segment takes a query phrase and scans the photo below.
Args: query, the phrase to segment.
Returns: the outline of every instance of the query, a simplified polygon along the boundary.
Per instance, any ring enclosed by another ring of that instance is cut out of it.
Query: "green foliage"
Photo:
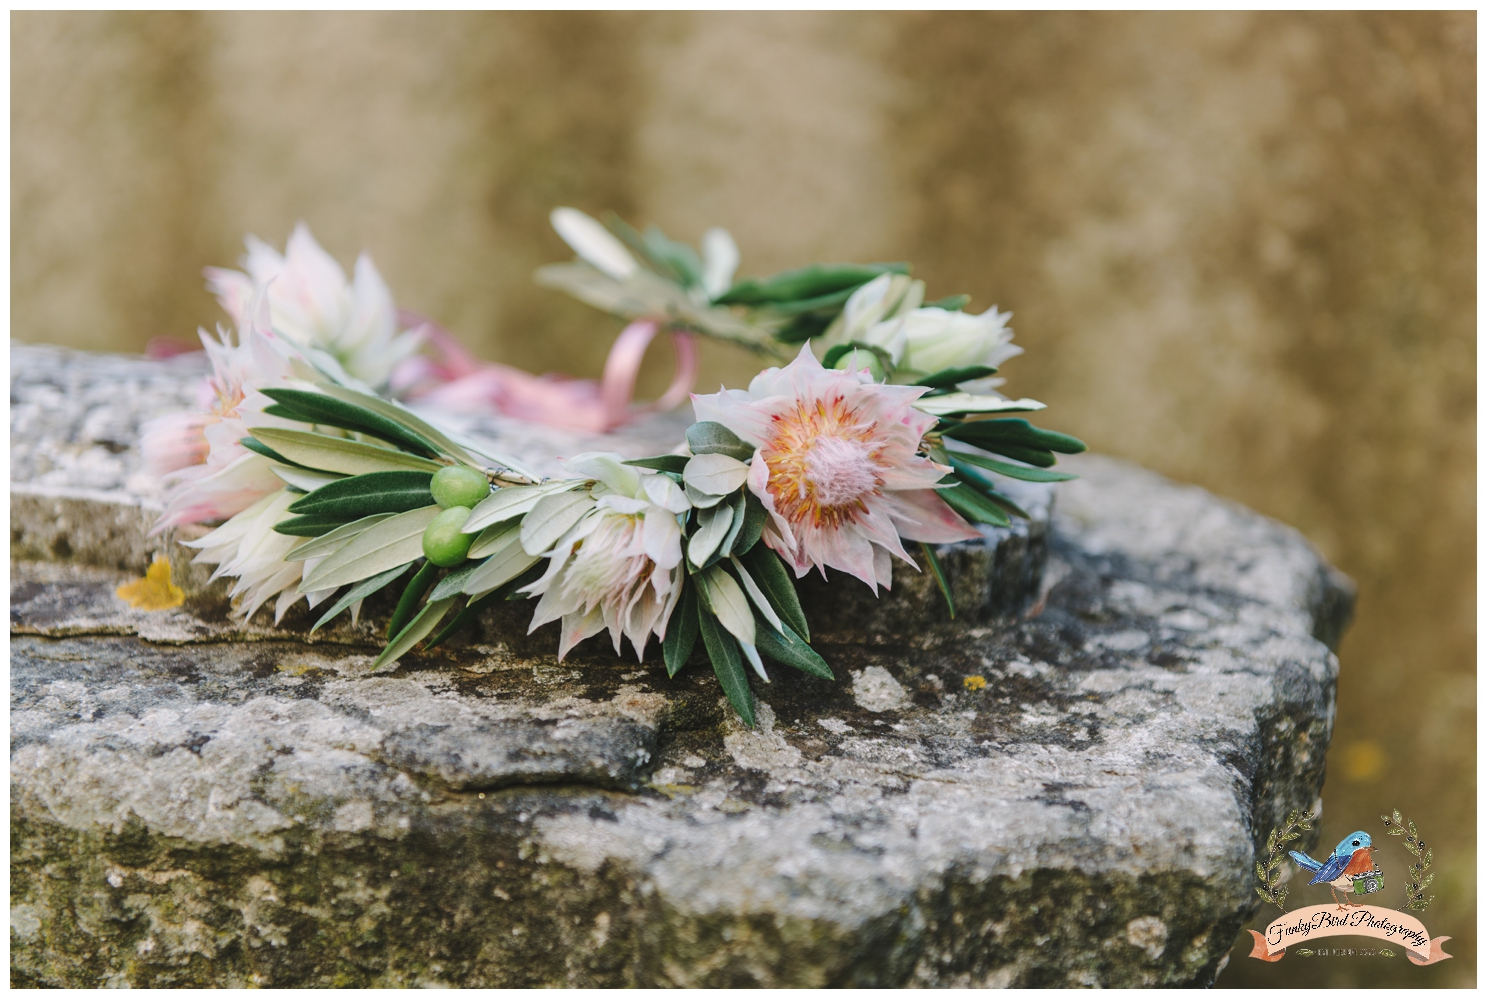
[[[733,542],[731,552],[736,555],[742,555],[751,551],[760,539],[767,517],[767,512],[762,502],[752,491],[744,489],[744,514],[741,528]]]
[[[434,648],[475,620],[479,612],[489,605],[498,601],[530,599],[519,592],[542,575],[543,566],[538,564],[531,567],[525,572],[494,589],[469,600],[466,605],[452,621],[427,643],[426,650]]]
[[[921,378],[912,384],[939,389],[949,389],[961,383],[991,376],[997,372],[998,368],[980,365],[956,368],[948,368]]]
[[[1081,453],[1087,449],[1085,444],[1072,436],[1035,427],[1026,420],[1019,418],[1005,418],[964,421],[942,420],[941,433],[945,436],[1030,465],[1047,468],[1056,463],[1054,452],[1068,454]]]
[[[430,487],[431,473],[408,470],[376,472],[353,476],[330,482],[309,493],[289,506],[288,513],[336,518],[345,523],[376,514],[404,512],[433,504],[434,500]]]
[[[383,665],[396,660],[409,651],[435,628],[454,603],[454,597],[439,601],[432,601],[426,604],[401,632],[396,635],[375,661],[374,668],[379,668]]]
[[[691,425],[687,431],[688,443],[694,455],[713,454],[723,454],[741,461],[749,460],[756,449],[742,440],[724,425],[711,421],[701,421]]]
[[[350,475],[357,475],[370,472],[413,469],[434,472],[441,467],[433,461],[402,451],[338,437],[303,431],[266,427],[252,429],[252,436],[280,455],[307,468]]]
[[[311,630],[312,634],[347,609],[354,603],[376,593],[402,576],[414,564],[410,562],[362,581],[349,589],[316,623]]]
[[[706,612],[699,606],[697,615],[700,632],[708,655],[716,675],[730,704],[749,728],[755,727],[755,716],[753,706],[753,696],[744,670],[741,651],[734,637],[723,628],[712,614]]]
[[[254,437],[249,436],[240,439],[239,444],[252,451],[284,465],[299,468],[305,467],[288,459]]]
[[[837,309],[802,314],[797,316],[775,333],[775,338],[783,344],[799,344],[822,334],[828,329],[838,313]]]
[[[689,459],[686,455],[669,454],[645,458],[627,460],[623,464],[677,474],[682,474]]]
[[[745,279],[735,282],[728,292],[716,300],[718,304],[773,305],[816,299],[838,293],[852,291],[883,273],[909,274],[911,268],[905,263],[888,264],[816,264],[777,273],[764,279]]]
[[[822,361],[823,367],[834,368],[843,357],[857,351],[862,351],[872,355],[884,373],[892,373],[895,369],[892,356],[887,350],[881,347],[857,341],[851,341],[847,343],[834,345],[826,353]],[[859,358],[856,367],[870,367],[868,360]]]
[[[402,423],[363,406],[321,393],[285,388],[264,388],[263,394],[275,400],[277,404],[264,408],[267,414],[311,424],[317,424],[369,435],[387,441],[401,449],[432,458],[440,452],[436,445]]]
[[[1255,892],[1266,902],[1277,905],[1284,913],[1288,889],[1280,884],[1281,874],[1280,865],[1286,853],[1287,845],[1299,839],[1302,833],[1311,829],[1315,816],[1309,812],[1293,809],[1289,814],[1283,826],[1272,829],[1267,839],[1267,857],[1265,861],[1257,860],[1255,870],[1260,883]]]
[[[425,562],[405,588],[389,622],[387,632],[389,639],[397,636],[415,615],[417,606],[433,582],[439,571],[439,566],[431,562]]]
[[[825,660],[788,625],[781,622],[781,631],[776,631],[771,623],[756,612],[756,647],[761,654],[775,661],[822,679],[835,680],[834,675]]]
[[[993,502],[974,486],[955,476],[946,476],[940,483],[955,482],[951,487],[938,490],[938,495],[953,509],[972,523],[985,523],[1003,527],[1011,526],[1011,520],[1000,506]]]
[[[306,515],[282,520],[275,524],[273,530],[277,533],[292,537],[317,538],[336,530],[348,523],[348,518],[329,515]]]
[[[756,582],[784,623],[809,642],[809,628],[792,581],[786,568],[776,553],[766,546],[756,544],[741,560],[752,578]]]
[[[961,311],[970,302],[971,296],[967,294],[959,294],[946,297],[937,301],[924,303],[925,307],[941,308],[947,311]]]
[[[1424,892],[1433,881],[1434,875],[1425,873],[1432,866],[1433,852],[1419,836],[1415,823],[1411,820],[1404,820],[1396,808],[1391,815],[1380,816],[1390,836],[1403,836],[1405,847],[1417,861],[1408,867],[1409,877],[1406,887],[1406,908],[1417,911],[1424,910],[1433,900],[1435,896],[1425,897]]]
[[[422,554],[422,536],[427,526],[439,513],[437,506],[431,506],[395,515],[372,525],[326,557],[301,583],[300,592],[307,592],[356,583],[419,558]]]
[[[988,456],[964,451],[948,452],[952,465],[971,464],[1013,478],[1025,481],[1042,482],[1055,482],[1072,480],[1078,477],[1072,474],[1045,470],[1041,468],[1032,468],[997,460]]]
[[[674,677],[689,659],[693,651],[699,634],[698,611],[698,598],[694,582],[688,577],[683,580],[683,590],[680,601],[669,622],[663,642],[663,656],[669,678]]]
[[[946,602],[951,620],[955,618],[955,606],[949,584],[937,555],[930,544],[921,542],[920,546],[926,561],[935,580]]]

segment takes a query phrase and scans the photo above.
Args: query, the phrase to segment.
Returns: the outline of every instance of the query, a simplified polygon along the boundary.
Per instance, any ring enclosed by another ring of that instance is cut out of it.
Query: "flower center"
[[[635,584],[647,582],[655,566],[644,554],[640,541],[641,518],[627,515],[605,514],[594,532],[576,546],[574,561],[569,570],[569,585],[583,597],[586,606],[596,606],[618,593],[629,593]]]
[[[776,416],[771,440],[761,453],[770,468],[769,487],[777,509],[790,523],[812,522],[815,526],[829,528],[850,522],[866,511],[865,498],[880,486],[878,456],[882,443],[874,438],[874,424],[851,407],[841,395],[829,398],[801,400],[793,410]]]
[[[837,437],[819,437],[811,445],[804,458],[806,473],[814,488],[816,503],[826,507],[843,506],[872,491],[877,484],[874,464],[871,458],[871,450],[861,442]]]

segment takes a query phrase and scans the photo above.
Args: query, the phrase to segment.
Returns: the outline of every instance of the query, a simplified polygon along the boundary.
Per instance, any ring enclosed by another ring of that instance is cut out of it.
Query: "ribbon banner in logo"
[[[1452,937],[1442,936],[1432,939],[1420,921],[1402,911],[1372,906],[1354,906],[1342,911],[1335,905],[1318,905],[1289,912],[1269,924],[1263,933],[1251,930],[1255,945],[1250,957],[1269,962],[1280,961],[1287,948],[1320,938],[1334,936],[1366,936],[1396,944],[1404,948],[1408,959],[1416,965],[1428,965],[1452,957],[1441,949],[1441,945]]]

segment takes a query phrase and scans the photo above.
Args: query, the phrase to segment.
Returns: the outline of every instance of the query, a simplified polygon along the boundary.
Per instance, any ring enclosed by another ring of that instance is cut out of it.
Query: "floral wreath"
[[[816,651],[791,578],[831,568],[888,589],[893,557],[919,568],[905,544],[913,541],[949,603],[950,591],[932,545],[981,538],[977,525],[1007,526],[1026,513],[997,487],[997,476],[1046,483],[1073,477],[1053,470],[1056,454],[1084,451],[1081,441],[1010,415],[1044,409],[1042,403],[999,395],[998,365],[1018,353],[1004,312],[966,313],[964,295],[929,303],[907,264],[816,264],[758,279],[733,280],[739,252],[725,230],[709,229],[698,252],[653,228],[642,235],[611,215],[605,224],[571,208],[558,208],[552,222],[579,259],[539,269],[537,280],[647,329],[719,338],[790,362],[761,371],[746,389],[691,395],[697,418],[674,453],[628,460],[613,452],[576,454],[553,479],[415,413],[393,397],[417,353],[431,328],[406,328],[368,257],[360,258],[352,281],[301,226],[283,255],[250,238],[246,272],[208,270],[209,285],[235,319],[236,333],[200,334],[213,368],[200,412],[160,418],[143,428],[143,457],[168,484],[167,507],[156,530],[189,523],[221,524],[190,545],[234,583],[235,614],[245,621],[273,599],[276,625],[299,599],[323,611],[315,630],[387,587],[402,587],[378,666],[395,661],[422,642],[436,647],[495,601],[537,598],[529,630],[560,620],[559,661],[579,642],[607,630],[618,655],[626,638],[640,660],[654,636],[671,677],[686,664],[699,639],[729,702],[747,724],[755,722],[745,663],[767,682],[765,658],[831,680],[832,670]]]

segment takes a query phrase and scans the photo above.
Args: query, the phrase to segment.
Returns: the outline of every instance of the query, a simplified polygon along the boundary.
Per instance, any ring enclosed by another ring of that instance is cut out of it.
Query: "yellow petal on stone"
[[[170,563],[165,557],[157,556],[143,578],[120,586],[116,590],[117,596],[130,604],[133,608],[148,611],[168,610],[183,605],[185,597],[184,591],[172,582]]]

